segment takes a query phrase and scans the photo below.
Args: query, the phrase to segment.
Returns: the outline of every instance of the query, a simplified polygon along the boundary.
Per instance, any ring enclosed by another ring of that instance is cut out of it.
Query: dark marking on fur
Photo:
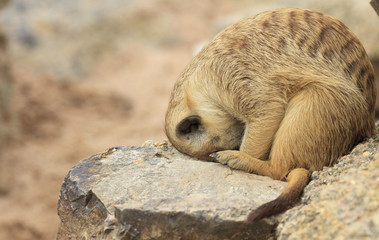
[[[363,93],[365,88],[364,83],[363,81],[357,81],[357,86],[360,92]]]
[[[294,11],[290,12],[289,19],[289,25],[290,33],[293,39],[294,39],[298,30],[298,27],[296,21],[296,13],[297,12]]]
[[[361,68],[358,74],[358,82],[359,82],[366,78],[367,73],[367,69],[365,68]]]
[[[216,136],[211,139],[212,144],[216,144],[221,140],[220,136]]]
[[[284,37],[281,37],[278,42],[279,46],[279,48],[283,50],[285,47],[286,49],[287,43]]]
[[[330,29],[331,28],[326,26],[322,28],[320,32],[318,37],[319,41],[320,42],[324,42],[325,40],[325,36],[326,34]]]
[[[278,15],[276,11],[273,11],[271,15],[271,25],[277,25],[278,19]]]
[[[347,63],[346,68],[345,67],[344,71],[348,76],[352,76],[356,70],[358,65],[357,66],[357,61],[355,60],[349,63]]]
[[[304,14],[304,19],[308,26],[311,27],[312,26],[310,17],[311,15],[312,14],[308,11],[305,11]]]
[[[369,85],[373,85],[373,84],[375,81],[375,77],[373,73],[372,72],[368,75],[367,82],[371,84]]]
[[[317,56],[317,52],[320,46],[320,43],[319,42],[315,42],[315,44],[311,45],[308,50],[309,57],[310,55],[313,59],[314,58]]]
[[[269,28],[270,26],[270,22],[267,20],[262,23],[263,28]]]
[[[322,55],[325,59],[332,60],[332,59],[334,55],[334,50],[328,48],[326,49],[322,52]]]
[[[352,38],[351,38],[342,46],[340,51],[343,55],[348,56],[353,49],[354,47],[355,49],[356,41],[356,40]]]
[[[301,38],[300,38],[297,44],[298,45],[301,50],[305,44],[307,40],[307,37],[305,36]]]

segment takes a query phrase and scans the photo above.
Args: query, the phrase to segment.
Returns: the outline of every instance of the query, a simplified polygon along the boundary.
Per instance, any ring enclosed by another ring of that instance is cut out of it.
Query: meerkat
[[[285,211],[298,201],[304,188],[309,182],[311,172],[333,165],[339,157],[349,152],[360,141],[375,134],[374,112],[376,96],[376,90],[373,68],[362,45],[355,35],[341,21],[317,11],[297,9],[278,9],[261,13],[242,20],[228,27],[213,38],[193,60],[180,76],[175,84],[171,95],[165,120],[165,132],[173,146],[182,153],[205,160],[215,160],[232,168],[287,181],[288,185],[278,198],[259,207],[250,213],[247,220],[253,222]]]

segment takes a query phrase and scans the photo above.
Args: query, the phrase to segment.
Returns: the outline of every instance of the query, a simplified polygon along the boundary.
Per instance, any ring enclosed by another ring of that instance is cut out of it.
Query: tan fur
[[[181,75],[174,86],[167,112],[165,130],[170,141],[181,152],[203,159],[211,159],[210,154],[218,161],[231,167],[281,180],[289,180],[289,185],[279,198],[262,206],[250,214],[249,220],[254,221],[283,211],[296,201],[307,183],[311,172],[333,164],[341,156],[347,153],[364,138],[375,134],[374,113],[376,90],[373,69],[362,45],[352,32],[341,22],[331,17],[315,11],[295,9],[279,9],[271,11],[264,12],[237,22],[218,34],[194,59]]]

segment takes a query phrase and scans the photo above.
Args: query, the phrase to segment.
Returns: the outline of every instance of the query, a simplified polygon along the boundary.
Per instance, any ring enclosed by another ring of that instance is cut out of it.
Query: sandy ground
[[[79,83],[59,83],[38,73],[34,72],[26,66],[13,65],[14,85],[14,94],[13,98],[16,121],[16,130],[13,140],[8,143],[0,153],[0,239],[55,239],[59,222],[56,208],[62,181],[72,166],[84,158],[113,146],[126,145],[141,145],[148,139],[159,141],[165,138],[163,130],[165,112],[171,88],[177,77],[191,59],[195,47],[200,43],[210,38],[214,33],[212,29],[221,17],[244,12],[249,1],[242,1],[238,4],[233,1],[196,1],[181,2],[180,7],[173,4],[164,9],[174,16],[179,27],[178,36],[179,40],[175,45],[159,48],[152,45],[141,45],[137,40],[117,53],[101,59],[93,72]]]

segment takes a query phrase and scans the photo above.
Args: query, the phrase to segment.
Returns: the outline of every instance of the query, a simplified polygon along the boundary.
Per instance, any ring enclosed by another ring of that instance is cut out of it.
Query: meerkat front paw
[[[239,151],[231,150],[226,150],[224,151],[216,152],[209,155],[211,157],[215,159],[219,162],[225,165],[227,165],[231,168],[241,170],[247,170],[245,165],[249,165],[248,161],[250,161],[248,159],[250,156],[246,154]]]

